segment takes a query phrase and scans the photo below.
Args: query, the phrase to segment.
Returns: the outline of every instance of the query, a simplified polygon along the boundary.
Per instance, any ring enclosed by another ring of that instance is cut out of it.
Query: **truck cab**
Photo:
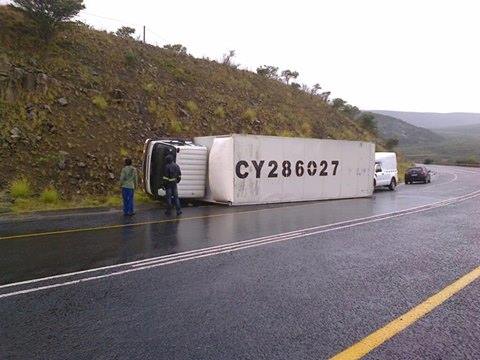
[[[396,187],[398,183],[398,177],[397,160],[395,152],[376,152],[375,157],[374,187],[387,187],[393,191]]]
[[[144,145],[143,166],[144,191],[148,194],[155,198],[159,198],[165,195],[165,180],[163,180],[166,162],[165,157],[170,154],[181,169],[182,173],[181,181],[178,185],[178,195],[182,198],[203,198],[205,194],[207,172],[208,152],[206,147],[193,144],[192,142],[180,140],[157,140],[147,139]]]

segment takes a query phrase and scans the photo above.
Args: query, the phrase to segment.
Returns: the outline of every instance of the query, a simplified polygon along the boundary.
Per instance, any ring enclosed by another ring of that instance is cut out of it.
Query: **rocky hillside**
[[[140,166],[143,142],[148,137],[166,137],[189,138],[195,135],[246,133],[342,139],[359,139],[375,141],[374,136],[337,111],[323,100],[275,80],[268,79],[251,72],[234,69],[227,65],[148,45],[95,30],[79,23],[69,23],[47,44],[37,37],[34,24],[19,11],[10,7],[0,6],[0,164],[0,190],[7,188],[11,181],[25,177],[33,184],[36,191],[52,185],[64,196],[107,193],[117,188],[116,177],[125,156],[130,156]]]

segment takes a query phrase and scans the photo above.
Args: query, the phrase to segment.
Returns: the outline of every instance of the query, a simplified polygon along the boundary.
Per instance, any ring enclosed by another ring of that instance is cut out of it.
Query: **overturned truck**
[[[171,154],[182,170],[182,179],[178,186],[179,197],[233,205],[259,204],[364,197],[372,196],[375,155],[375,144],[357,141],[331,140],[248,135],[232,134],[234,135],[195,137],[193,141],[171,140],[156,140],[150,139],[145,142],[143,168],[145,192],[157,198],[165,195],[163,178],[166,155]]]

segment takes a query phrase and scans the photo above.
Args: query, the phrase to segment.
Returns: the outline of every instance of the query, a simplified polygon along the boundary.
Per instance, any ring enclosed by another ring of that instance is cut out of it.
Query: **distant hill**
[[[444,136],[459,136],[473,138],[480,138],[480,124],[474,124],[472,125],[468,125],[449,127],[437,129],[433,130],[438,134]]]
[[[444,137],[430,130],[412,125],[404,121],[394,117],[376,113],[371,113],[375,117],[379,134],[383,139],[398,138],[400,146],[428,143],[437,143],[444,140]]]
[[[443,128],[447,127],[480,124],[480,113],[438,113],[416,112],[391,111],[387,110],[370,110],[372,112],[397,118],[407,122],[415,126],[431,129]]]

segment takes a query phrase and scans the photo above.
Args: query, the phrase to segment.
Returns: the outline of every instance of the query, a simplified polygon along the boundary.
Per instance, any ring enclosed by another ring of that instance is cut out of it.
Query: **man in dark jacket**
[[[171,210],[174,204],[176,210],[177,216],[182,214],[180,203],[178,196],[177,183],[179,183],[181,179],[181,171],[179,167],[173,160],[172,155],[167,155],[165,158],[166,163],[164,176],[166,196],[167,204],[167,208],[166,215],[171,215]]]

